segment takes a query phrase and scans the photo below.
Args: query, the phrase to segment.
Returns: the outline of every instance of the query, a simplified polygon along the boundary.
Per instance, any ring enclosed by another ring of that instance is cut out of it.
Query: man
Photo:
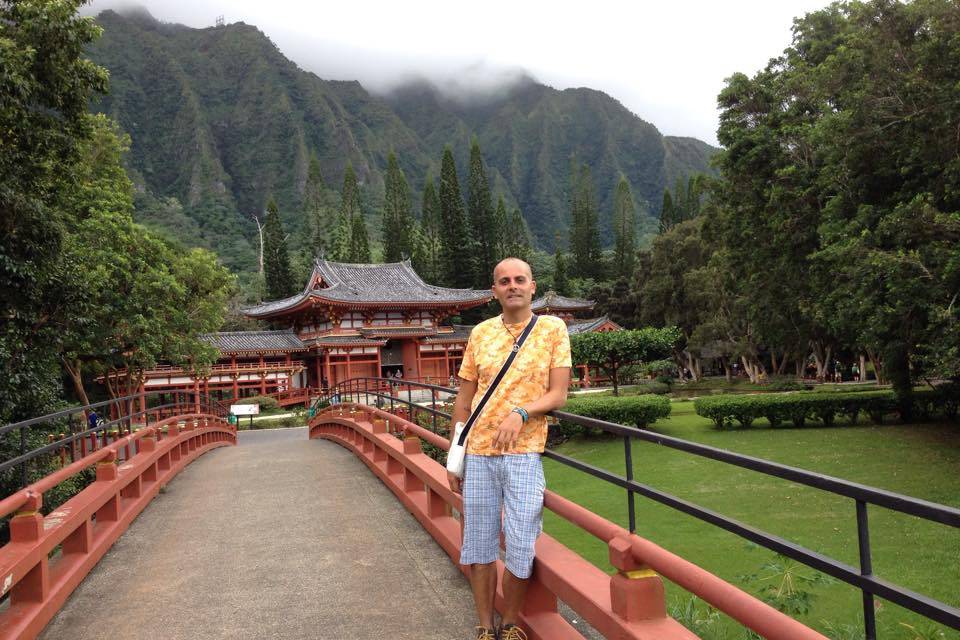
[[[477,640],[526,640],[526,634],[517,625],[533,563],[535,541],[541,530],[544,480],[540,457],[546,441],[547,429],[545,414],[564,405],[570,378],[571,360],[569,338],[565,323],[557,317],[540,316],[510,368],[469,432],[464,467],[464,536],[460,562],[471,566],[470,580],[479,620]],[[506,258],[494,268],[492,291],[501,306],[502,314],[478,324],[471,332],[459,373],[461,383],[453,413],[454,422],[466,422],[474,406],[479,402],[533,316],[531,302],[537,288],[529,265],[520,259]],[[505,601],[499,636],[493,623],[502,513],[506,545],[506,565],[502,586]],[[447,478],[452,490],[460,492],[460,480],[450,473]]]

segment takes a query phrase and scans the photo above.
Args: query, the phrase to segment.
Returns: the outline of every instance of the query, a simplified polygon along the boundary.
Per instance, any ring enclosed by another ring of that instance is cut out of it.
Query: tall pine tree
[[[558,295],[569,295],[569,279],[566,259],[563,254],[559,234],[556,235],[555,242],[553,289]]]
[[[470,288],[476,280],[476,272],[471,231],[466,219],[461,192],[451,148],[447,146],[443,153],[441,165],[440,194],[439,193],[442,244],[441,251],[443,270],[441,282],[445,285],[460,288]]]
[[[496,244],[496,258],[498,261],[510,256],[511,235],[509,228],[509,220],[503,196],[499,195],[497,205],[494,215],[494,224]]]
[[[371,262],[371,254],[369,244],[368,232],[363,214],[358,211],[353,217],[351,223],[350,245],[349,262],[358,263],[366,264]]]
[[[263,234],[264,270],[267,298],[272,299],[278,299],[290,296],[294,288],[286,237],[275,201],[271,198],[267,206],[267,213]]]
[[[603,275],[602,252],[600,241],[592,177],[588,166],[584,164],[572,171],[571,200],[571,218],[570,247],[573,261],[578,272],[587,277],[599,278]]]
[[[519,208],[515,208],[511,216],[509,216],[507,230],[505,233],[509,236],[508,247],[508,255],[514,257],[527,261],[531,259],[533,251],[530,232],[525,220]]]
[[[414,240],[416,235],[415,222],[411,213],[409,190],[406,179],[397,161],[395,154],[391,152],[388,158],[383,216],[383,226],[384,258],[385,262],[397,262],[412,256],[414,252]]]
[[[310,159],[307,178],[304,189],[303,206],[303,214],[309,258],[324,253],[327,247],[329,227],[332,221],[328,220],[324,202],[325,185],[321,174],[320,165],[316,155],[312,154]]]
[[[475,135],[471,142],[468,187],[468,215],[476,245],[476,271],[477,279],[473,284],[478,287],[487,287],[496,261],[497,246],[494,213],[490,191],[478,141]]]
[[[422,240],[422,271],[418,269],[418,273],[428,282],[433,284],[443,282],[443,259],[442,250],[443,242],[441,217],[439,200],[432,175],[428,174],[426,180],[422,198],[421,218]]]
[[[331,241],[330,252],[333,258],[338,261],[352,261],[353,243],[352,239],[353,231],[353,219],[359,211],[359,189],[356,177],[352,164],[348,162],[344,176],[341,194],[341,200],[336,223]]]
[[[614,270],[618,278],[628,278],[632,275],[635,263],[636,245],[636,209],[629,184],[625,177],[621,176],[614,195],[614,210],[613,214],[614,236]]]

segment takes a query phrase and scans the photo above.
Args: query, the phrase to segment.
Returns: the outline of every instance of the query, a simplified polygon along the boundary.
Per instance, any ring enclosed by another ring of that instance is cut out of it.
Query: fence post
[[[609,556],[611,564],[618,569],[618,573],[612,576],[610,583],[611,607],[614,613],[621,618],[630,622],[645,620],[661,619],[666,617],[666,610],[664,588],[661,580],[657,574],[647,566],[637,562],[633,555],[631,541],[624,537],[617,537],[609,542]]]

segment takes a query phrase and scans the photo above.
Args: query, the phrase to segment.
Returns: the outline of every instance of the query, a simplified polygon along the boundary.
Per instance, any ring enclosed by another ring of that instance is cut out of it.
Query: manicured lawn
[[[758,428],[721,432],[713,429],[710,421],[695,415],[691,402],[673,402],[673,415],[652,427],[659,432],[960,508],[960,426],[953,424],[902,425],[791,429]],[[651,444],[634,442],[635,477],[642,482],[858,567],[855,502],[814,489]],[[874,572],[883,578],[955,606],[960,606],[960,531],[873,506],[869,513]],[[757,584],[745,584],[741,576],[755,573],[774,556],[771,551],[749,548],[744,540],[698,520],[637,497],[638,534],[748,590],[756,592]],[[796,617],[834,638],[862,638],[862,609],[860,591],[841,583],[816,585],[805,588],[816,595],[811,612]],[[545,459],[547,487],[626,527],[626,492]],[[882,601],[877,612],[879,638],[960,638],[960,632],[938,627],[894,605]],[[623,474],[623,441],[601,437],[579,439],[565,443],[557,451]],[[609,569],[606,546],[548,512],[544,529],[600,567]],[[723,619],[702,632],[703,637],[737,639],[746,637],[735,622]],[[685,602],[689,596],[668,583],[668,601]],[[921,635],[900,624],[910,624],[919,631],[943,629],[943,635]],[[852,625],[858,632],[850,635],[837,630]]]

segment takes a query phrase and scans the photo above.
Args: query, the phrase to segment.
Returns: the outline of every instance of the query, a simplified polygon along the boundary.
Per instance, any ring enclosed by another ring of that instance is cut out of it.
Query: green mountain
[[[260,214],[270,196],[279,203],[287,231],[297,235],[305,225],[299,213],[311,153],[317,156],[328,188],[338,190],[348,161],[352,164],[363,187],[363,208],[376,234],[388,153],[394,150],[418,200],[428,170],[437,176],[443,145],[453,145],[464,187],[470,136],[478,135],[495,193],[503,193],[509,204],[520,207],[540,246],[551,250],[556,230],[565,231],[568,213],[567,190],[572,158],[590,165],[596,186],[602,231],[609,230],[613,190],[621,172],[630,180],[638,204],[657,214],[664,188],[689,172],[706,171],[714,148],[696,139],[666,137],[604,93],[584,88],[558,91],[525,78],[498,96],[465,102],[449,99],[427,83],[412,83],[383,98],[369,93],[357,82],[326,81],[297,67],[257,28],[241,23],[202,29],[160,22],[142,10],[119,14],[108,10],[97,16],[105,34],[89,51],[91,58],[111,71],[111,92],[93,107],[114,117],[132,138],[128,166],[137,188],[140,219],[190,244],[211,247],[236,271],[254,270],[257,227],[251,215]]]

